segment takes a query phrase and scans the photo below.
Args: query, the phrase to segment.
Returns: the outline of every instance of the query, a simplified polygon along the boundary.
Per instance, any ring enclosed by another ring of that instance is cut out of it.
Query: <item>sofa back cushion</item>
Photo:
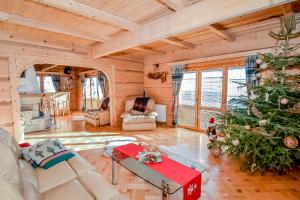
[[[13,136],[14,135],[10,133],[6,130],[2,128],[0,128],[0,142],[1,142],[5,144],[15,153],[17,157],[21,157],[21,154],[20,149],[18,144]]]
[[[19,171],[18,164],[18,159],[11,149],[6,145],[0,142],[0,162],[1,160],[0,169],[0,178],[2,178],[8,182],[10,184],[16,188],[21,192],[22,192],[22,188]]]
[[[20,191],[4,179],[0,177],[0,199],[7,200],[24,200],[20,192]]]
[[[125,112],[128,112],[132,110],[135,102],[135,98],[133,99],[126,100],[125,105]],[[148,101],[146,110],[150,112],[151,111],[155,110],[155,103],[153,99],[149,99]]]
[[[42,198],[42,196],[39,191],[39,185],[38,178],[36,173],[30,164],[25,160],[19,159],[19,167],[23,189],[23,196],[24,200],[41,200]]]

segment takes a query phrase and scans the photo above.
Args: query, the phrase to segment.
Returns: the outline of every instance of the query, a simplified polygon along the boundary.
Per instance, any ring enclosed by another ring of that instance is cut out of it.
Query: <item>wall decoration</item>
[[[73,81],[73,77],[62,77],[62,89],[64,90],[68,90],[73,88],[74,86]]]
[[[152,73],[148,73],[147,76],[147,78],[152,79],[161,79],[161,83],[162,83],[166,82],[167,78],[167,76],[169,73],[168,71],[164,71],[160,72],[158,71],[159,65],[160,64],[154,64],[153,72]]]

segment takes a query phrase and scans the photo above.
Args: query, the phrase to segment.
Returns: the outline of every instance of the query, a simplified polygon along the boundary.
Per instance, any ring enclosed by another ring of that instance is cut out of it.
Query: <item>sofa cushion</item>
[[[16,141],[12,134],[10,133],[6,130],[2,128],[0,128],[0,142],[4,143],[5,144],[11,148],[14,153],[15,153],[17,157],[21,157],[21,152],[19,146]]]
[[[85,188],[98,200],[109,200],[115,196],[119,194],[119,192],[115,189],[113,185],[112,185],[107,181],[100,175],[96,172],[92,171],[87,171],[79,176],[79,179]]]
[[[31,184],[36,188],[38,189],[39,187],[38,178],[35,171],[34,170],[28,162],[24,160],[20,159],[19,160],[19,170],[22,182],[27,182]]]
[[[126,196],[121,194],[117,194],[119,195],[116,195],[109,200],[128,200],[130,199]]]
[[[2,178],[8,182],[8,183],[13,185],[15,187],[21,192],[22,192],[22,187],[21,182],[18,165],[18,160],[15,153],[6,145],[0,142],[0,162],[1,160],[0,167],[0,178]]]
[[[155,117],[153,116],[149,116],[137,115],[135,116],[130,116],[123,119],[123,123],[126,124],[133,124],[148,123],[155,123]]]
[[[75,172],[73,170],[68,163],[69,162],[64,161],[48,169],[44,169],[39,167],[35,169],[38,179],[39,185],[39,189],[40,193],[43,193],[56,187],[71,180],[76,178],[77,176]]]
[[[70,181],[51,190],[44,193],[43,196],[43,200],[94,200],[94,199],[79,182],[78,180],[74,179]]]
[[[7,200],[24,200],[19,190],[12,185],[10,184],[4,179],[0,177],[0,199]]]
[[[94,166],[93,166],[86,160],[76,153],[72,151],[75,155],[74,157],[68,160],[68,162],[74,171],[79,175],[89,170],[95,171],[96,170]]]
[[[67,160],[75,155],[65,148],[63,144],[57,139],[53,140],[49,139],[42,141],[35,144],[31,146],[26,148],[26,149],[30,149],[28,151],[29,158],[30,157],[40,166],[46,169],[47,169],[63,161]]]
[[[30,183],[23,180],[22,179],[23,191],[23,196],[24,200],[42,200],[42,196],[36,187],[34,186]]]

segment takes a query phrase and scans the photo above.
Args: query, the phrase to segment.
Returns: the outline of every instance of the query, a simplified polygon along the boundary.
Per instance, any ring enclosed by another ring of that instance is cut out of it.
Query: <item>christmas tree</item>
[[[281,27],[279,33],[270,32],[269,35],[277,40],[277,46],[271,54],[260,54],[256,60],[256,65],[254,79],[254,84],[245,84],[240,87],[247,87],[248,93],[248,97],[241,97],[230,101],[228,111],[221,116],[221,123],[218,130],[225,134],[224,139],[219,140],[208,145],[214,154],[219,154],[222,150],[228,155],[233,157],[241,161],[241,169],[253,172],[259,171],[263,173],[267,171],[275,171],[281,174],[289,172],[294,168],[299,165],[300,157],[299,139],[300,135],[300,117],[299,110],[296,105],[299,101],[300,95],[300,76],[296,74],[300,69],[300,56],[295,53],[300,44],[291,44],[290,40],[300,36],[300,32],[295,32],[296,27],[295,20],[293,15],[281,17]]]

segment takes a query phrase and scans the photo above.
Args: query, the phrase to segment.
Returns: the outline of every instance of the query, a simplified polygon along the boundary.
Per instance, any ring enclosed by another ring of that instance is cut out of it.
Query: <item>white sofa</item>
[[[40,167],[33,169],[28,162],[22,159],[18,145],[10,133],[0,128],[0,158],[1,162],[0,167],[0,199],[7,200],[127,200],[128,198],[122,195],[107,181],[100,175],[92,165],[75,152],[76,156],[66,161],[60,163],[46,170]]]
[[[123,130],[131,131],[138,130],[154,130],[156,127],[156,120],[157,114],[155,111],[155,103],[153,99],[149,99],[147,105],[146,109],[144,113],[134,110],[133,111],[134,102],[135,104],[135,99],[130,99],[125,101],[125,112],[120,116],[123,120],[122,126]]]

